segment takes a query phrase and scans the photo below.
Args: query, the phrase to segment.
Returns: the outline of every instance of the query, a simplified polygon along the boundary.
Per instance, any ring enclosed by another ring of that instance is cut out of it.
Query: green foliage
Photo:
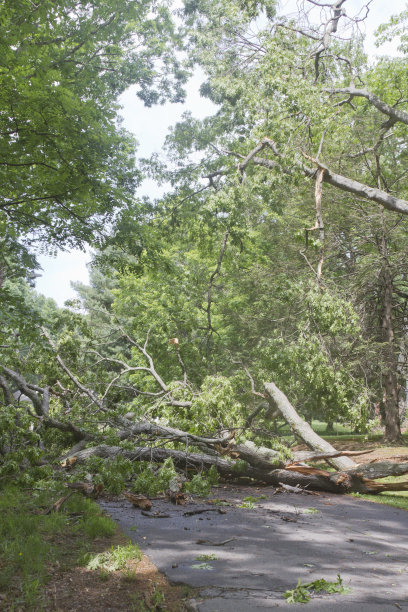
[[[186,114],[166,138],[167,160],[144,160],[139,167],[171,190],[156,202],[134,198],[134,188],[142,176],[134,166],[134,142],[116,122],[117,96],[132,82],[147,105],[165,98],[179,99],[183,75],[172,47],[181,43],[166,2],[46,0],[35,8],[26,0],[6,1],[0,10],[3,114],[0,119],[5,197],[0,218],[0,325],[1,362],[23,373],[28,383],[51,388],[50,417],[63,423],[70,421],[93,435],[92,444],[112,444],[132,449],[134,440],[120,441],[118,417],[128,413],[203,436],[234,429],[236,437],[279,451],[275,464],[292,455],[278,434],[272,408],[256,404],[252,390],[262,391],[263,381],[274,380],[304,417],[349,424],[361,431],[368,430],[388,375],[396,376],[395,387],[406,378],[407,223],[325,183],[322,200],[325,238],[315,230],[314,159],[375,189],[380,184],[400,198],[408,194],[404,121],[383,133],[384,116],[365,98],[353,97],[353,105],[340,103],[330,89],[348,87],[351,66],[368,88],[393,107],[404,108],[408,93],[406,58],[384,58],[368,66],[360,38],[331,40],[322,53],[318,75],[313,37],[303,36],[276,15],[275,1],[187,0],[179,16],[186,27],[183,38],[190,65],[197,63],[205,76],[200,92],[218,106],[215,115],[200,121]],[[47,243],[47,247],[84,245],[88,241],[98,242],[89,288],[80,285],[76,313],[33,295],[30,274],[36,264],[30,253],[31,243]],[[52,460],[73,444],[71,433],[52,433],[18,408],[5,406],[0,413],[0,470],[6,481],[14,477],[27,484],[50,477],[49,468],[37,468],[40,435]],[[176,470],[170,460],[162,466],[93,459],[85,466],[108,491],[118,494],[127,486],[152,496],[166,489]],[[61,368],[37,327],[44,322],[74,377]],[[404,46],[406,12],[381,29],[380,37],[400,36]],[[203,495],[215,479],[215,473],[195,475],[185,488]],[[392,283],[392,330],[385,338],[384,317],[386,279]],[[247,155],[267,134],[280,154],[271,147],[257,150],[262,163]],[[246,472],[247,463],[237,460],[232,469],[237,474]],[[103,410],[89,400],[93,392],[103,399]],[[316,283],[316,270],[323,261],[323,277]],[[179,450],[182,443],[172,438],[170,447]],[[304,181],[304,163],[312,168]],[[102,245],[99,233],[110,234]]]
[[[195,474],[189,482],[185,483],[184,488],[187,492],[200,496],[207,496],[210,492],[212,484],[204,477],[200,474]]]
[[[253,509],[257,506],[255,504],[263,499],[267,499],[267,496],[263,495],[259,496],[247,496],[243,498],[243,501],[238,507],[242,508]]]
[[[350,302],[326,291],[324,293],[297,285],[292,285],[284,299],[300,298],[300,293],[304,292],[302,300],[305,308],[301,316],[297,318],[294,334],[287,340],[279,330],[265,343],[265,347],[262,351],[262,367],[264,379],[272,371],[277,385],[289,395],[304,415],[317,417],[322,414],[326,420],[332,418],[342,419],[353,422],[357,426],[364,427],[368,419],[370,395],[364,379],[354,376],[355,364],[362,356],[364,347],[357,315]]]
[[[155,472],[153,466],[149,464],[138,476],[132,485],[132,490],[135,492],[142,493],[148,496],[154,496],[167,490],[171,479],[177,475],[172,459],[168,458],[163,463],[161,467]]]
[[[53,253],[57,247],[83,247],[88,243],[99,243],[107,223],[112,222],[115,209],[125,209],[131,205],[135,188],[140,180],[140,173],[135,167],[136,141],[121,126],[117,116],[119,95],[131,85],[136,85],[136,94],[148,106],[166,100],[181,101],[186,74],[176,57],[175,47],[183,47],[166,2],[130,2],[126,0],[44,0],[38,7],[25,0],[5,0],[0,7],[0,100],[1,109],[0,176],[3,187],[0,216],[0,261],[2,280],[14,277],[19,267],[22,277],[30,273],[35,263],[30,252],[34,247]],[[13,270],[9,271],[10,257],[13,261]]]
[[[344,587],[339,573],[337,576],[337,581],[333,582],[326,581],[325,579],[318,579],[312,582],[306,583],[302,583],[300,578],[295,589],[289,590],[284,593],[284,597],[288,603],[308,603],[310,600],[313,593],[321,592],[345,594],[351,591],[349,587]]]
[[[140,561],[142,555],[138,547],[130,542],[127,546],[122,546],[112,547],[110,551],[106,551],[96,554],[87,554],[83,557],[82,562],[88,570],[94,570],[101,569],[110,572],[117,571],[125,568],[128,561]]]
[[[213,553],[209,554],[201,554],[195,557],[195,560],[204,561],[218,560],[217,559],[219,558]]]
[[[191,565],[191,568],[201,570],[207,571],[211,571],[214,569],[210,564],[203,562],[204,563],[195,564]]]
[[[191,410],[194,414],[196,423],[204,425],[211,431],[226,427],[232,427],[240,422],[243,412],[243,408],[237,398],[230,379],[223,376],[209,376],[204,379],[201,388],[201,393],[193,399]]]
[[[132,478],[139,470],[140,466],[129,460],[119,456],[114,459],[107,460],[97,457],[90,457],[86,463],[86,471],[95,474],[94,481],[95,484],[103,483],[106,490],[113,494],[120,494],[126,487],[126,482]]]
[[[11,479],[22,484],[28,485],[32,483],[36,477],[41,477],[47,470],[43,468],[36,468],[35,465],[44,453],[39,447],[40,435],[34,430],[38,423],[24,409],[14,405],[10,405],[5,408],[0,408],[0,484]]]

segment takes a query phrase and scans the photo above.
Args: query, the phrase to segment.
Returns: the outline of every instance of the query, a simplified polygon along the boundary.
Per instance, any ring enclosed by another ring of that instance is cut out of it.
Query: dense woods
[[[375,492],[407,488],[407,483],[383,483],[375,479],[408,473],[408,464],[375,464],[362,468],[318,437],[308,424],[315,420],[345,424],[361,434],[380,428],[387,443],[399,443],[406,414],[408,283],[408,182],[406,141],[408,130],[407,11],[392,17],[377,32],[377,41],[398,40],[398,56],[367,58],[359,28],[371,7],[364,0],[355,15],[347,0],[298,2],[297,12],[285,17],[274,0],[186,0],[175,9],[164,3],[123,0],[5,0],[0,8],[1,54],[0,174],[3,186],[0,204],[0,483],[27,483],[59,477],[61,465],[74,470],[62,477],[77,479],[87,473],[117,493],[131,480],[134,492],[147,491],[161,464],[191,480],[215,475],[340,492]],[[188,113],[170,131],[162,154],[140,160],[134,138],[122,128],[117,116],[119,95],[132,84],[146,105],[183,100],[185,83],[197,69],[203,76],[200,94],[218,107],[215,113],[200,121]],[[34,292],[38,253],[88,245],[94,249],[89,286],[76,283],[78,298],[62,308]],[[166,186],[166,193],[156,200],[135,196],[136,188],[146,176]],[[290,450],[300,439],[312,450],[302,453]],[[307,465],[327,460],[336,472]]]

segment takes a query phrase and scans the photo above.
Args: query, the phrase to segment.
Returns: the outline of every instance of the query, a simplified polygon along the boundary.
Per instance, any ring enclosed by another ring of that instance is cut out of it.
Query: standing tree
[[[174,48],[180,42],[165,3],[124,0],[40,0],[34,3],[28,0],[5,0],[0,7],[0,109],[0,175],[3,188],[0,203],[0,241],[13,240],[27,246],[39,243],[45,248],[81,247],[88,242],[98,240],[106,222],[113,219],[114,211],[130,202],[140,177],[134,166],[135,141],[119,126],[117,97],[131,84],[138,84],[138,96],[148,105],[168,99],[180,101],[185,74],[179,67]],[[4,274],[5,267],[3,262],[0,267]]]
[[[382,218],[377,235],[376,249],[381,272],[376,278],[376,291],[380,301],[376,330],[370,337],[375,342],[380,342],[383,365],[381,398],[385,398],[385,436],[390,441],[397,441],[401,435],[398,410],[398,365],[402,345],[395,341],[397,320],[394,315],[395,302],[401,303],[401,284],[404,278],[392,265],[393,255],[387,240],[388,227],[395,223],[403,227],[405,222],[399,217],[408,213],[404,142],[407,134],[405,59],[385,60],[370,69],[362,49],[361,36],[346,36],[366,15],[369,6],[362,2],[360,13],[353,17],[348,16],[346,0],[323,3],[305,0],[302,12],[295,18],[287,19],[276,15],[274,2],[236,3],[225,1],[214,6],[211,2],[185,2],[184,15],[191,28],[192,57],[206,73],[207,80],[200,90],[220,107],[214,118],[192,123],[189,118],[175,129],[171,142],[173,152],[182,159],[195,149],[202,152],[201,177],[218,189],[228,189],[234,181],[238,199],[245,208],[245,192],[255,192],[276,210],[287,210],[298,215],[301,223],[303,215],[291,200],[289,187],[303,185],[315,194],[315,214],[303,227],[307,247],[314,243],[316,256],[301,251],[305,264],[314,276],[321,291],[326,291],[330,275],[329,263],[336,250],[329,252],[331,219],[339,219],[334,203],[339,204],[347,211],[362,210],[361,218],[369,219],[380,207]],[[184,189],[186,172],[198,181],[191,195],[199,191],[200,180],[196,153],[194,163],[181,161],[180,184]],[[357,268],[363,263],[358,246],[357,253],[342,252],[344,257],[352,257]],[[404,320],[400,319],[398,337],[403,336]],[[331,265],[334,283],[338,275]],[[317,10],[318,20],[313,20],[313,9]]]

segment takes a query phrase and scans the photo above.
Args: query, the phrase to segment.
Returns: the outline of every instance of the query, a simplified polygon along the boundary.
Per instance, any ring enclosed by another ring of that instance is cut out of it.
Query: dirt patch
[[[171,586],[168,581],[144,554],[140,562],[133,561],[127,562],[126,568],[120,571],[108,572],[101,570],[90,570],[72,561],[72,567],[68,569],[50,568],[49,581],[45,590],[44,609],[62,612],[99,612],[122,611],[149,612],[164,610],[171,612],[180,612],[187,610],[182,599],[188,594],[183,587]],[[109,550],[113,547],[126,545],[129,541],[120,533],[112,538],[106,538],[94,540],[91,553],[99,553]],[[67,558],[67,565],[71,564]]]

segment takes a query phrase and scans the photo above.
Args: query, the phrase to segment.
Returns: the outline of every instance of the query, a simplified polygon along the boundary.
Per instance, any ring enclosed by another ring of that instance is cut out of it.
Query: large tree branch
[[[388,210],[403,214],[408,214],[408,201],[394,196],[380,189],[369,186],[358,181],[335,173],[330,170],[321,164],[319,164],[324,170],[323,181],[341,190],[380,204]],[[303,166],[303,170],[304,174],[312,178],[316,173],[315,169]]]
[[[397,108],[388,104],[379,98],[379,97],[365,89],[360,89],[353,87],[346,87],[344,88],[337,88],[325,89],[326,93],[337,94],[346,94],[351,97],[362,97],[367,99],[370,103],[384,114],[394,120],[394,122],[401,122],[408,125],[408,112]]]
[[[95,436],[71,423],[72,422],[61,422],[49,417],[49,386],[43,388],[31,384],[26,381],[22,375],[3,365],[1,367],[5,375],[14,382],[18,389],[30,399],[35,409],[36,416],[45,426],[57,429],[64,432],[73,434],[75,440],[94,440]],[[14,398],[10,395],[7,401],[11,404]],[[0,386],[4,389],[1,383],[4,378],[0,376]]]
[[[380,204],[385,208],[391,211],[403,214],[408,214],[408,201],[394,196],[378,188],[372,187],[358,181],[335,173],[322,163],[305,154],[305,157],[315,163],[318,169],[324,170],[323,177],[323,182],[331,185],[341,190]],[[256,165],[262,166],[272,170],[276,170],[277,164],[275,161],[260,157],[254,156],[250,153],[240,165],[240,171],[247,164],[251,162]],[[302,171],[305,176],[315,179],[317,170],[306,165],[299,161],[294,164]],[[277,154],[275,143],[267,137],[261,140],[262,148],[258,144],[254,149],[257,153],[263,148],[267,147]],[[279,164],[283,172],[290,173],[290,170]],[[280,159],[283,158],[278,154]]]
[[[44,406],[43,399],[28,385],[23,376],[11,369],[3,365],[1,367],[5,375],[14,382],[20,391],[28,397],[31,401],[34,407],[35,411],[38,416],[44,416]]]
[[[332,453],[336,451],[334,447],[315,433],[308,423],[301,418],[293,407],[284,393],[273,383],[265,383],[265,389],[266,395],[272,406],[280,411],[285,420],[296,434],[313,450],[325,453]],[[333,457],[330,461],[336,468],[341,470],[355,468],[355,462],[346,457]]]
[[[326,472],[312,468],[305,468],[305,472],[286,469],[265,469],[248,466],[244,470],[241,475],[276,486],[283,484],[323,491],[338,493],[358,492],[365,493],[376,493],[386,490],[407,490],[408,483],[381,483],[365,478],[361,472],[356,473],[352,470],[334,473]],[[235,462],[227,461],[219,457],[202,454],[192,453],[164,448],[158,448],[136,447],[132,450],[127,450],[117,446],[100,445],[75,452],[75,456],[78,463],[82,463],[92,456],[96,456],[107,459],[113,459],[121,456],[133,461],[147,461],[160,463],[171,456],[176,467],[181,470],[209,468],[214,465],[218,472],[225,477],[237,477],[241,473]],[[408,470],[408,466],[406,463],[403,468],[404,473]],[[387,464],[389,472],[394,464]]]
[[[131,425],[118,432],[119,438],[123,440],[136,435],[142,434],[146,434],[179,441],[188,444],[192,444],[197,443],[204,444],[209,446],[214,445],[224,445],[232,438],[232,434],[228,434],[225,436],[218,438],[208,438],[192,434],[178,429],[147,421],[142,421]]]
[[[8,385],[7,381],[4,377],[0,375],[0,388],[2,388],[3,392],[4,399],[4,403],[6,406],[9,405],[13,404],[14,398],[10,389]]]

